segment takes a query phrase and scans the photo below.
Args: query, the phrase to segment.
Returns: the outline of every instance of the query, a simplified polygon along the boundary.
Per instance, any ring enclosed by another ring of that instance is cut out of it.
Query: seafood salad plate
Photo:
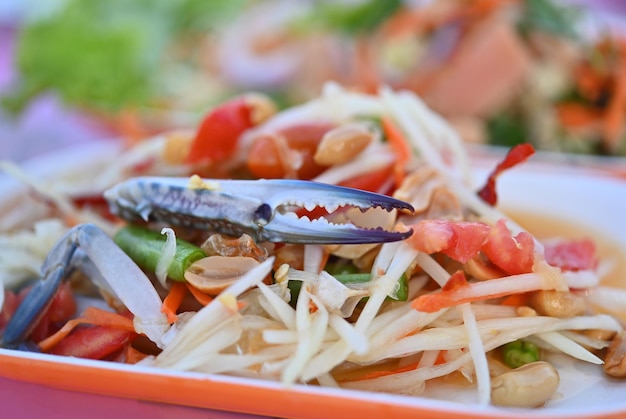
[[[4,292],[2,296],[0,376],[69,390],[258,415],[303,418],[324,417],[354,417],[366,415],[478,418],[498,417],[575,418],[617,418],[626,414],[623,326],[626,319],[626,227],[622,220],[626,202],[626,181],[608,173],[533,164],[534,148],[524,144],[512,148],[500,159],[477,167],[452,128],[412,93],[382,89],[376,94],[355,93],[329,83],[317,99],[279,111],[268,98],[254,93],[236,97],[211,109],[195,130],[168,132],[133,145],[107,142],[40,158],[20,166],[1,161],[0,270]]]

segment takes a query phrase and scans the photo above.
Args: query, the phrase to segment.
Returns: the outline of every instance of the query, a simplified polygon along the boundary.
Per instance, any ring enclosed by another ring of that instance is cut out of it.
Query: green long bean
[[[142,227],[134,226],[126,226],[118,231],[114,237],[115,242],[138,266],[147,271],[151,272],[155,272],[157,264],[161,255],[163,247],[166,241],[166,236],[159,233]],[[184,281],[184,273],[189,266],[194,262],[207,256],[198,246],[177,238],[176,241],[176,250],[174,259],[168,269],[168,277],[173,280],[180,281]]]
[[[517,368],[523,365],[540,360],[539,359],[539,349],[537,346],[530,342],[522,340],[516,340],[518,341],[510,342],[502,347],[502,353],[505,364],[512,368]]]
[[[371,273],[341,273],[333,275],[338,281],[347,286],[366,283],[371,281]],[[408,297],[408,278],[403,274],[399,279],[399,286],[396,295],[387,297],[389,300],[402,301],[407,301]],[[302,282],[295,280],[291,280],[287,283],[291,293],[291,299],[292,305],[295,305],[301,288]],[[369,297],[363,297],[364,302]]]

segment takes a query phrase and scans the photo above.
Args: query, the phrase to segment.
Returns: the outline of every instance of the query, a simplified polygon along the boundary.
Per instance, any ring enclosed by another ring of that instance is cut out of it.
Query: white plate
[[[210,376],[194,373],[167,371],[152,368],[0,350],[0,376],[71,390],[208,408],[282,417],[312,418],[320,415],[319,406],[324,406],[324,416],[329,418],[364,417],[383,415],[387,418],[412,415],[423,418],[438,418],[451,413],[457,418],[492,418],[506,416],[512,418],[607,418],[626,417],[626,381],[607,380],[598,367],[571,361],[564,357],[556,357],[562,378],[559,396],[542,409],[518,410],[476,406],[474,392],[460,389],[455,401],[443,400],[450,395],[450,388],[431,388],[426,394],[432,397],[411,397],[296,385],[289,388],[277,383],[223,376]],[[529,164],[504,173],[499,179],[498,190],[503,208],[514,209],[516,213],[534,213],[577,226],[574,230],[599,236],[606,251],[626,257],[626,180],[567,169],[558,170],[534,167]],[[63,170],[67,163],[78,161],[85,165],[112,151],[115,144],[77,148],[68,155],[51,155],[26,165],[39,175],[52,175]],[[0,203],[24,191],[5,177],[0,177]],[[622,284],[626,287],[626,269],[620,273]],[[485,170],[477,172],[477,179],[484,179]]]

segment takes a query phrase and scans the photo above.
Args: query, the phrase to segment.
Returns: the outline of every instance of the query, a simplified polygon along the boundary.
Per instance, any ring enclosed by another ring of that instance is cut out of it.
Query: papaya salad
[[[382,88],[375,94],[359,93],[329,82],[318,98],[280,111],[267,96],[249,93],[226,101],[209,111],[196,130],[169,132],[120,149],[85,168],[68,168],[52,181],[34,177],[9,162],[1,162],[2,170],[26,184],[29,191],[1,204],[0,275],[2,282],[0,328],[4,348],[186,371],[278,381],[288,385],[311,385],[418,396],[431,385],[444,385],[441,378],[473,385],[479,404],[524,407],[540,407],[559,395],[559,369],[548,361],[555,352],[582,363],[592,363],[613,379],[626,377],[624,330],[626,291],[602,284],[608,261],[598,257],[593,240],[563,239],[540,240],[498,208],[497,180],[502,172],[528,160],[535,151],[529,144],[516,145],[477,187],[467,154],[455,130],[413,93]],[[223,209],[202,229],[181,212],[197,204],[188,193],[216,194],[228,190]],[[258,195],[263,203],[251,209],[257,224],[243,228],[247,198]],[[149,194],[162,194],[167,204],[147,216]],[[291,213],[275,204],[282,193],[287,206],[298,206]],[[51,292],[41,283],[59,283]],[[131,206],[140,216],[125,217]],[[348,205],[367,200],[368,206]]]

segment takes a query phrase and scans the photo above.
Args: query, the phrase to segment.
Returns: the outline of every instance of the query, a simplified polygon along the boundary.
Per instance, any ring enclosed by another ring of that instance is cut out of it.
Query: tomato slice
[[[30,333],[30,339],[37,342],[47,337],[56,331],[60,326],[74,315],[76,310],[76,302],[69,282],[63,282],[54,296],[50,304]],[[19,303],[31,289],[29,288],[22,291],[18,296]]]
[[[408,239],[416,249],[429,254],[440,252],[445,254],[451,258],[462,263],[466,263],[471,258],[478,254],[490,231],[490,226],[484,223],[463,221],[441,220],[421,220],[418,224],[412,226],[414,232],[412,236]]]
[[[121,349],[133,338],[136,336],[136,333],[125,330],[103,326],[89,326],[79,328],[75,330],[52,349],[50,353],[58,355],[71,356],[92,359],[103,359]]]
[[[71,318],[76,313],[76,302],[73,291],[69,282],[64,282],[56,293],[50,306],[48,309],[49,321],[57,323],[64,322]]]
[[[295,178],[308,180],[314,178],[326,168],[315,163],[313,157],[320,142],[325,133],[334,128],[334,124],[323,122],[313,122],[294,125],[281,129],[277,133],[261,135],[255,139],[248,154],[247,163],[248,168],[253,175],[259,178]]]
[[[10,320],[13,314],[19,305],[21,300],[19,298],[14,292],[8,289],[4,289],[4,302],[2,308],[0,312],[0,331],[4,330],[4,329]]]
[[[339,183],[340,186],[344,186],[367,191],[372,192],[382,193],[386,192],[381,190],[393,175],[395,169],[393,165],[391,165],[381,169],[349,179]]]
[[[190,147],[190,151],[186,159],[187,164],[199,164],[226,159],[232,156],[237,148],[238,140],[241,134],[254,125],[251,116],[251,106],[244,95],[230,100],[218,106],[208,113],[203,120]]]
[[[520,232],[517,236],[513,237],[511,232],[508,228],[504,219],[500,219],[491,229],[481,250],[489,259],[494,264],[510,275],[528,273],[532,272],[534,261],[534,240],[531,234],[527,232]]]
[[[596,256],[596,250],[594,242],[585,238],[584,240],[567,241],[545,245],[545,255],[547,263],[553,266],[572,271],[594,269],[598,263]]]

